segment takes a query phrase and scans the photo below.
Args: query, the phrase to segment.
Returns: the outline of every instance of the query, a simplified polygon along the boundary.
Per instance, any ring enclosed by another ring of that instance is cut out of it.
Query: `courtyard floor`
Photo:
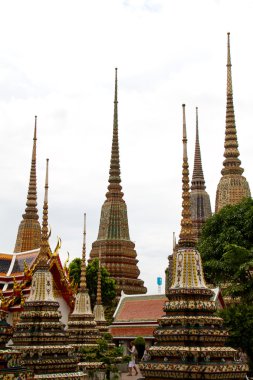
[[[134,380],[143,379],[143,378],[139,369],[138,364],[137,366],[138,370],[138,374],[136,375],[128,376],[128,373],[121,373],[121,380],[131,380],[129,379]]]

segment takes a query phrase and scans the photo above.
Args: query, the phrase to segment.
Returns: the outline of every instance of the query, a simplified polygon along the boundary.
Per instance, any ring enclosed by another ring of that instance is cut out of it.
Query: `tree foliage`
[[[249,305],[242,303],[232,305],[228,308],[220,311],[219,314],[224,320],[224,326],[228,329],[229,333],[228,344],[236,348],[240,347],[243,351],[247,353],[250,363],[251,370],[253,367],[253,311],[253,305]]]
[[[208,282],[217,285],[226,283],[230,284],[227,288],[227,293],[233,297],[239,296],[248,299],[253,299],[252,276],[252,271],[249,269],[252,267],[253,255],[253,201],[250,197],[239,204],[232,206],[225,206],[221,211],[209,218],[203,228],[201,237],[198,246],[200,252],[203,260],[205,275]],[[250,288],[252,290],[250,295],[249,292]]]
[[[203,228],[198,247],[201,254],[206,278],[207,282],[216,285],[221,285],[224,294],[233,298],[237,301],[232,303],[225,309],[219,312],[230,334],[228,344],[236,348],[241,347],[249,357],[252,369],[253,355],[253,253],[253,200],[249,198],[236,205],[224,207],[221,211],[209,218]]]
[[[135,338],[134,343],[135,346],[137,350],[138,354],[138,359],[141,359],[143,355],[145,348],[145,339],[141,336],[139,336]]]
[[[112,306],[114,300],[116,296],[116,287],[115,280],[111,278],[109,273],[105,267],[101,267],[101,279],[102,297],[102,301],[103,305],[108,307]],[[88,263],[86,270],[86,277],[87,287],[91,298],[92,308],[94,305],[97,293],[97,283],[98,275],[99,261],[97,258]],[[75,258],[69,265],[70,274],[70,278],[74,279],[75,283],[80,284],[81,266],[81,258]]]

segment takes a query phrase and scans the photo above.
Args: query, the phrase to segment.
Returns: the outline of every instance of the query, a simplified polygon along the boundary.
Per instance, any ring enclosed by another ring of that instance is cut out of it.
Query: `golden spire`
[[[27,199],[25,212],[23,215],[23,219],[33,219],[37,220],[39,219],[37,206],[37,196],[36,175],[36,152],[37,130],[37,116],[35,116],[35,121],[34,132],[33,143],[32,158],[31,162],[30,179],[29,183]]]
[[[241,163],[240,159],[238,158],[240,154],[238,148],[237,134],[236,129],[235,120],[233,99],[232,78],[232,74],[231,70],[232,64],[231,65],[230,44],[230,32],[227,35],[227,93],[226,116],[226,123],[225,138],[224,149],[225,147],[224,155],[225,159],[223,163],[224,167],[221,171],[222,175],[231,174],[243,174],[244,169],[240,167]]]
[[[97,305],[101,305],[102,304],[101,289],[101,248],[100,246],[99,257],[99,265],[98,269],[97,286],[97,294],[96,303]]]
[[[109,178],[109,182],[108,191],[106,195],[108,199],[109,198],[114,197],[118,198],[122,198],[123,194],[121,191],[122,188],[120,184],[121,183],[120,170],[119,146],[118,135],[118,101],[117,88],[118,84],[117,75],[117,68],[115,68],[115,86],[114,107],[113,130],[113,134],[110,165]]]
[[[80,285],[79,289],[84,292],[85,291],[87,290],[86,277],[86,213],[84,213],[84,223],[83,242],[82,253],[81,268]]]
[[[183,111],[183,154],[182,177],[182,212],[181,227],[181,231],[179,235],[179,239],[178,244],[181,247],[194,247],[196,243],[193,236],[193,232],[191,216],[190,202],[189,181],[189,169],[187,151],[187,142],[186,127],[185,108],[185,104],[182,105]]]
[[[37,267],[37,269],[48,269],[49,267],[49,263],[48,263],[51,251],[50,250],[48,239],[48,230],[49,232],[48,225],[48,187],[49,189],[48,182],[48,171],[49,159],[47,159],[46,162],[46,168],[45,189],[44,200],[43,211],[42,228],[41,245],[39,255],[39,261]]]
[[[36,169],[36,152],[37,130],[37,116],[35,116],[35,123],[34,130],[33,145],[31,165],[29,185],[25,213],[21,216],[23,217],[19,226],[15,245],[14,252],[22,252],[31,250],[36,249],[40,247],[41,233],[41,228],[40,224],[38,220],[39,219],[37,205],[37,192]]]
[[[195,189],[204,190],[206,189],[203,171],[202,167],[201,154],[199,140],[198,118],[198,107],[196,107],[196,133],[195,148],[194,163],[194,167],[193,171],[192,180],[191,190]]]

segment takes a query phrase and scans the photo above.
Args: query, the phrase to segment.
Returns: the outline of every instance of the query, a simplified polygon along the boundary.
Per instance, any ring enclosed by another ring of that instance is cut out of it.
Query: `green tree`
[[[240,290],[241,295],[247,293],[247,286],[246,282],[250,279],[250,270],[247,270],[250,266],[252,259],[253,235],[253,200],[249,198],[238,204],[233,206],[227,206],[207,220],[203,228],[201,237],[198,245],[203,261],[205,276],[208,282],[217,285],[227,282],[235,284],[246,285],[245,289]]]
[[[134,341],[134,344],[137,350],[138,354],[138,359],[141,359],[144,353],[145,347],[145,339],[141,336],[137,337],[136,337]]]
[[[229,333],[228,344],[236,348],[241,347],[243,351],[247,353],[251,370],[253,369],[253,317],[252,319],[253,311],[253,305],[248,305],[242,303],[238,304],[235,304],[226,309],[219,311],[219,315],[223,318],[224,322],[224,326],[228,329]]]
[[[105,307],[111,307],[114,303],[116,295],[116,287],[115,280],[111,278],[109,273],[105,267],[101,267],[101,278],[102,298],[102,302]],[[91,300],[92,308],[95,302],[97,291],[97,281],[98,275],[99,261],[97,258],[88,263],[86,270],[86,276],[87,286]],[[81,258],[75,258],[69,265],[70,274],[70,278],[74,279],[75,283],[80,284],[81,264]]]
[[[236,205],[224,207],[221,211],[209,218],[203,228],[198,247],[202,257],[205,274],[207,282],[217,285],[222,285],[224,294],[236,299],[237,301],[218,313],[224,318],[224,323],[230,334],[228,342],[233,347],[240,348],[247,353],[252,370],[253,352],[253,277],[253,200],[249,198]]]
[[[72,260],[69,265],[69,271],[71,280],[74,280],[75,284],[80,283],[81,267],[81,260],[80,258],[76,258]]]

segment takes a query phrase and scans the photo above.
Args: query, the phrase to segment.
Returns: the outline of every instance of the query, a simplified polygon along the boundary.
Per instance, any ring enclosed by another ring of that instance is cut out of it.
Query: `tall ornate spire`
[[[180,247],[193,247],[196,242],[193,236],[193,232],[191,216],[190,202],[189,181],[189,169],[187,151],[187,142],[186,127],[185,108],[185,104],[182,105],[183,111],[183,154],[182,177],[182,212],[181,227],[181,231],[179,235],[179,239],[178,243]]]
[[[198,116],[198,109],[196,106],[196,139],[195,146],[194,167],[191,185],[191,191],[190,195],[191,205],[191,220],[192,218],[194,236],[198,239],[200,236],[203,224],[212,214],[211,209],[210,198],[208,194],[205,190],[206,187],[204,177],[202,166],[200,146],[199,139]]]
[[[37,116],[35,116],[34,136],[33,141],[33,145],[32,156],[31,165],[30,178],[28,192],[25,214],[23,214],[23,218],[26,219],[33,219],[37,220],[39,219],[37,206],[37,198],[36,177],[36,153],[37,131]]]
[[[86,291],[86,213],[84,213],[84,224],[83,241],[82,254],[81,267],[80,286],[80,291]]]
[[[122,188],[120,184],[121,183],[120,170],[119,142],[118,139],[118,89],[117,68],[115,68],[115,85],[114,106],[113,129],[113,135],[111,153],[110,167],[109,176],[109,181],[108,192],[106,195],[108,199],[113,197],[114,198],[122,198],[123,194],[121,191]]]
[[[223,168],[221,171],[222,177],[217,188],[216,197],[216,212],[226,205],[239,203],[244,197],[250,197],[250,191],[249,186],[246,180],[242,175],[244,169],[240,166],[242,161],[238,158],[240,154],[238,148],[237,134],[235,120],[233,97],[231,62],[230,47],[230,32],[227,35],[227,88],[226,121],[225,138],[224,149],[225,147],[224,154],[225,159],[223,162]]]
[[[238,148],[237,134],[235,122],[234,106],[233,101],[232,75],[231,67],[232,67],[231,61],[230,48],[230,32],[227,35],[228,40],[227,41],[227,92],[226,115],[226,125],[225,138],[224,149],[225,147],[224,155],[225,159],[223,163],[224,167],[221,172],[223,175],[230,174],[243,174],[244,169],[240,167],[241,162],[238,158],[240,154]]]
[[[36,164],[36,153],[37,131],[37,116],[35,116],[34,136],[33,141],[33,145],[31,165],[30,176],[28,191],[25,213],[23,215],[23,219],[20,224],[16,241],[14,252],[21,252],[39,248],[40,244],[41,231],[40,226],[38,219],[39,219],[37,205]]]
[[[106,199],[102,207],[100,221],[98,236],[97,240],[92,245],[92,249],[90,255],[90,260],[98,257],[101,250],[101,262],[110,273],[111,277],[115,279],[117,288],[117,296],[120,296],[122,289],[127,294],[133,294],[146,293],[146,289],[142,280],[138,279],[140,272],[137,266],[138,261],[136,258],[135,244],[130,239],[126,204],[123,198],[120,173],[119,145],[118,136],[118,86],[117,69],[115,69],[115,86],[114,105],[113,128],[113,133],[111,154],[108,191],[106,194]]]
[[[142,375],[148,380],[154,380],[195,379],[199,378],[204,379],[243,379],[248,368],[245,362],[238,363],[235,359],[237,351],[225,345],[228,334],[223,325],[223,319],[215,315],[216,309],[213,291],[206,286],[202,266],[201,256],[194,246],[191,229],[189,198],[189,179],[187,153],[187,145],[185,115],[185,108],[183,104],[183,197],[181,230],[179,243],[173,252],[173,259],[172,281],[169,281],[169,287],[166,291],[167,299],[163,309],[164,313],[158,320],[158,326],[153,333],[156,342],[149,350],[150,359],[139,364]]]

